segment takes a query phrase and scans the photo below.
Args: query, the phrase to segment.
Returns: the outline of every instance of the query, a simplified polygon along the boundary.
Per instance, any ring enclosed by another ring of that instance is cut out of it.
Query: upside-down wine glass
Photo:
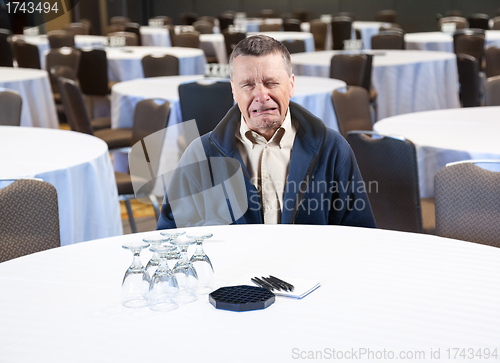
[[[175,239],[170,241],[171,244],[178,247],[181,253],[181,259],[177,262],[172,271],[176,278],[179,285],[179,293],[176,300],[180,303],[189,303],[197,300],[197,295],[198,277],[195,268],[189,260],[187,255],[188,247],[197,241],[190,239]]]
[[[160,264],[160,258],[158,253],[153,251],[153,248],[162,245],[168,244],[170,238],[162,236],[153,236],[149,237],[143,238],[143,242],[150,244],[150,249],[153,253],[151,258],[146,265],[146,270],[151,278]]]
[[[213,288],[212,284],[213,280],[214,272],[212,264],[209,258],[204,251],[203,246],[203,240],[213,237],[213,233],[208,233],[204,234],[190,234],[185,237],[193,239],[196,241],[196,249],[195,253],[191,256],[190,261],[193,265],[197,273],[198,277],[198,295],[205,294],[212,292]]]
[[[178,304],[176,300],[176,297],[179,291],[179,287],[175,276],[168,266],[167,261],[167,256],[170,251],[178,247],[171,245],[158,245],[154,246],[150,249],[159,256],[159,265],[150,281],[149,290],[150,308],[155,311],[170,311],[178,308]]]
[[[138,308],[148,306],[149,304],[147,297],[150,281],[150,277],[143,264],[141,263],[140,256],[141,251],[149,246],[149,243],[142,242],[132,242],[124,244],[122,247],[131,251],[133,255],[133,260],[126,272],[122,283],[121,296],[122,303],[125,307],[134,308]]]

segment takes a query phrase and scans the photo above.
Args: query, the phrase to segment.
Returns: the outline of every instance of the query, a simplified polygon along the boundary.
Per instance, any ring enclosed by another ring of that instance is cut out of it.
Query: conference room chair
[[[233,32],[226,29],[223,32],[226,50],[228,58],[228,60],[233,50],[240,41],[246,38],[246,33],[244,32]]]
[[[352,19],[348,17],[333,17],[332,20],[331,25],[333,44],[333,50],[344,50],[344,40],[350,40],[352,36]]]
[[[60,247],[60,237],[58,203],[57,190],[50,184],[41,180],[27,179],[19,179],[0,190],[0,231],[0,263],[9,260],[53,248]]]
[[[356,19],[355,14],[352,12],[340,12],[335,15],[336,16],[341,16],[348,17],[352,19],[352,21],[355,21]]]
[[[77,76],[77,70],[67,66],[61,65],[55,65],[50,68],[49,76],[51,80],[51,85],[54,79],[55,80],[56,90],[53,89],[53,92],[57,115],[60,123],[68,123],[66,118],[66,114],[62,102],[57,84],[58,77],[62,77],[73,80],[76,80]],[[94,122],[92,125],[94,129],[107,128],[111,127],[111,122],[109,117],[107,122],[101,121],[99,125],[94,126]]]
[[[480,87],[479,64],[475,58],[466,54],[457,54],[457,65],[460,88],[459,96],[462,107],[480,107]]]
[[[0,125],[7,126],[20,126],[21,120],[22,98],[18,92],[16,91],[0,88]]]
[[[106,142],[110,150],[131,147],[132,133],[132,128],[120,128],[114,129],[108,128],[97,130],[93,129],[91,120],[88,115],[81,91],[76,82],[65,78],[58,78],[58,85],[65,111],[68,123],[72,131],[84,133],[95,136]]]
[[[193,24],[194,30],[201,34],[213,34],[213,30],[214,24],[211,22],[205,21],[201,21],[199,20],[194,23]]]
[[[468,17],[469,28],[479,29],[488,30],[489,28],[489,16],[486,14],[475,13],[477,14],[473,14]]]
[[[82,92],[87,96],[106,96],[111,93],[110,88],[114,82],[109,82],[108,77],[108,65],[106,51],[101,49],[95,49],[89,50],[85,49],[81,49],[80,63],[78,71],[78,79]]]
[[[436,234],[439,236],[463,240],[492,246],[500,247],[500,196],[500,172],[485,170],[493,166],[499,171],[500,160],[469,160],[450,164],[438,171],[435,177],[434,182],[436,205]]]
[[[108,41],[109,43],[109,39],[114,38],[122,38],[125,40],[121,41],[126,45],[124,46],[137,46],[139,45],[138,40],[139,39],[136,34],[124,31],[119,31],[121,32],[116,32],[110,33],[107,35]]]
[[[453,38],[454,53],[458,55],[459,54],[466,54],[472,56],[477,60],[479,65],[481,65],[483,60],[485,40],[485,31],[481,29],[462,29],[464,30],[459,30],[454,33]]]
[[[126,26],[126,24],[130,22],[130,20],[128,17],[120,16],[113,16],[115,17],[111,17],[109,22],[111,25],[116,24]]]
[[[328,27],[327,23],[319,19],[315,19],[310,22],[310,31],[313,35],[314,40],[315,48],[316,51],[320,51],[325,50],[325,44],[327,36]]]
[[[200,42],[200,33],[196,31],[190,31],[186,32],[182,32],[178,34],[175,34],[173,40],[173,46],[177,47],[198,48],[199,48]]]
[[[336,54],[331,58],[330,73],[330,78],[338,79],[344,81],[349,86],[354,86],[363,87],[365,78],[365,73],[368,57],[366,54],[349,54]]]
[[[165,16],[157,16],[153,17],[149,20],[161,20],[163,23],[163,25],[167,25],[169,24],[173,25],[173,22],[171,17]]]
[[[14,56],[12,50],[12,48],[9,42],[8,38],[11,37],[12,33],[9,29],[0,29],[0,67],[13,67],[13,60]]]
[[[125,28],[125,32],[135,34],[137,40],[137,44],[135,45],[141,46],[142,44],[140,29],[140,25],[137,23],[129,22],[131,23],[127,23]]]
[[[160,55],[150,54],[152,55],[147,55],[142,58],[142,64],[144,76],[145,78],[167,76],[175,76],[179,75],[179,59],[172,55]]]
[[[270,9],[263,9],[259,11],[258,17],[265,19],[273,18],[277,18],[278,17],[274,10]]]
[[[381,10],[376,12],[375,17],[375,21],[380,22],[392,23],[396,23],[397,13],[396,11],[392,10]]]
[[[486,79],[484,87],[485,106],[500,106],[500,75],[492,77]]]
[[[297,40],[286,40],[282,41],[282,43],[288,50],[290,54],[298,53],[302,53],[306,51],[305,47],[305,43],[303,40],[299,40],[295,39]]]
[[[491,77],[500,75],[500,47],[492,45],[485,49],[485,69],[486,77]]]
[[[379,32],[388,31],[392,31],[404,33],[404,31],[399,24],[395,23],[389,23],[382,26],[379,28]]]
[[[456,30],[460,30],[468,28],[468,23],[466,18],[459,16],[449,16],[441,18],[440,18],[438,22],[438,28],[440,31],[443,27],[443,24],[453,23],[455,24],[455,28]]]
[[[301,21],[297,19],[284,19],[283,22],[283,30],[286,31],[302,32],[301,25]]]
[[[401,231],[420,233],[433,233],[435,228],[434,203],[432,198],[420,199],[417,157],[415,146],[411,141],[401,138],[380,135],[374,132],[358,131],[352,131],[348,133],[347,139],[355,155],[368,195],[378,228]]]
[[[110,34],[118,32],[122,32],[125,31],[127,25],[118,23],[116,24],[111,24],[105,27],[105,28],[102,35],[107,36]]]
[[[492,23],[493,23],[491,29],[494,30],[500,30],[500,16],[496,16],[498,17],[493,18]]]
[[[181,23],[181,25],[189,26],[196,22],[198,18],[198,15],[195,13],[190,12],[180,13]]]
[[[221,33],[229,28],[229,26],[234,24],[234,16],[235,16],[233,12],[223,12],[218,16],[219,24],[220,29]]]
[[[302,22],[307,22],[309,18],[309,11],[308,11],[304,9],[294,9],[293,11],[292,9],[293,18],[300,20],[302,24]]]
[[[158,173],[160,157],[165,137],[165,133],[170,113],[170,104],[167,100],[149,99],[139,101],[135,107],[134,113],[131,144],[133,150],[129,153],[130,169],[133,174],[129,173],[115,172],[115,177],[117,184],[119,199],[125,202],[130,225],[133,233],[137,233],[137,229],[130,202],[131,199],[147,198],[153,206],[155,213],[156,221],[159,217],[159,205],[156,196],[152,193],[155,181]],[[138,175],[135,170],[144,170],[144,168],[133,166],[145,162],[149,163],[150,171],[151,175]],[[163,132],[156,135],[155,140],[159,141],[152,147],[147,148],[151,143],[146,140],[147,136],[163,130]],[[141,188],[137,187],[142,184]]]
[[[47,36],[49,43],[51,49],[56,49],[64,47],[75,47],[74,34],[70,32],[63,30],[57,30],[53,31],[47,32]]]
[[[80,18],[79,22],[83,24],[83,25],[87,27],[88,31],[88,35],[94,35],[92,22],[88,19],[84,18]]]
[[[212,28],[216,25],[217,21],[218,21],[216,17],[210,16],[202,16],[197,19],[197,21],[199,21],[208,22],[212,24]]]
[[[377,34],[373,35],[371,39],[371,49],[382,49],[391,50],[389,49],[398,50],[404,50],[405,46],[404,33],[397,31],[382,31]]]
[[[56,103],[60,103],[60,96],[58,93],[57,84],[57,80],[51,73],[52,67],[57,66],[64,66],[72,69],[75,74],[78,71],[81,53],[78,49],[66,47],[52,49],[46,53],[46,69],[49,74],[49,76],[51,83],[52,89]]]
[[[281,31],[281,24],[275,23],[263,23],[259,25],[259,32],[270,32]]]
[[[40,57],[38,47],[35,45],[27,43],[24,40],[16,38],[13,38],[12,44],[14,56],[17,62],[18,68],[30,68],[41,69]]]
[[[80,22],[76,22],[74,23],[67,24],[62,28],[66,31],[73,34],[74,35],[89,35],[90,33],[90,27],[85,23]]]
[[[346,139],[349,131],[356,130],[362,130],[371,131],[373,127],[372,124],[370,108],[369,95],[365,88],[354,86],[349,86],[345,92],[334,90],[332,93],[332,101],[339,128],[340,134]]]

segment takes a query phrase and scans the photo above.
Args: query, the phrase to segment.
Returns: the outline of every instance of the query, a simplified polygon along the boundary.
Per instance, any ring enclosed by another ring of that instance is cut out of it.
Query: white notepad
[[[294,291],[281,291],[275,290],[271,291],[277,296],[280,296],[301,299],[309,294],[313,291],[320,287],[320,282],[316,280],[304,279],[293,277],[281,275],[272,275],[291,284],[294,286]],[[256,277],[260,278],[263,276],[268,278],[269,274],[258,274],[254,273],[252,274],[246,274],[241,278],[236,281],[235,285],[242,285],[259,286],[252,281],[251,280],[252,277]]]

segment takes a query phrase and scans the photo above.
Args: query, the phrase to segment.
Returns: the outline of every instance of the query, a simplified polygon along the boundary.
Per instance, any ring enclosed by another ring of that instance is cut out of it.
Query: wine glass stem
[[[132,263],[130,267],[131,270],[137,271],[139,270],[143,267],[140,258],[140,251],[134,251],[133,254],[133,259]]]
[[[204,254],[203,245],[203,240],[197,240],[196,243],[196,249],[195,254],[200,255],[200,254]]]

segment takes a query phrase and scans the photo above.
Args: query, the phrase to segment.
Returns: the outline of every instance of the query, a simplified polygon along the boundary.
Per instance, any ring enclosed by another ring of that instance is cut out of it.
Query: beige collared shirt
[[[297,129],[297,125],[291,122],[290,111],[288,108],[284,122],[276,131],[269,141],[259,134],[249,129],[242,115],[240,127],[236,132],[237,148],[250,175],[251,181],[258,191],[262,207],[264,222],[266,224],[276,224],[280,223],[285,189],[293,144]]]

